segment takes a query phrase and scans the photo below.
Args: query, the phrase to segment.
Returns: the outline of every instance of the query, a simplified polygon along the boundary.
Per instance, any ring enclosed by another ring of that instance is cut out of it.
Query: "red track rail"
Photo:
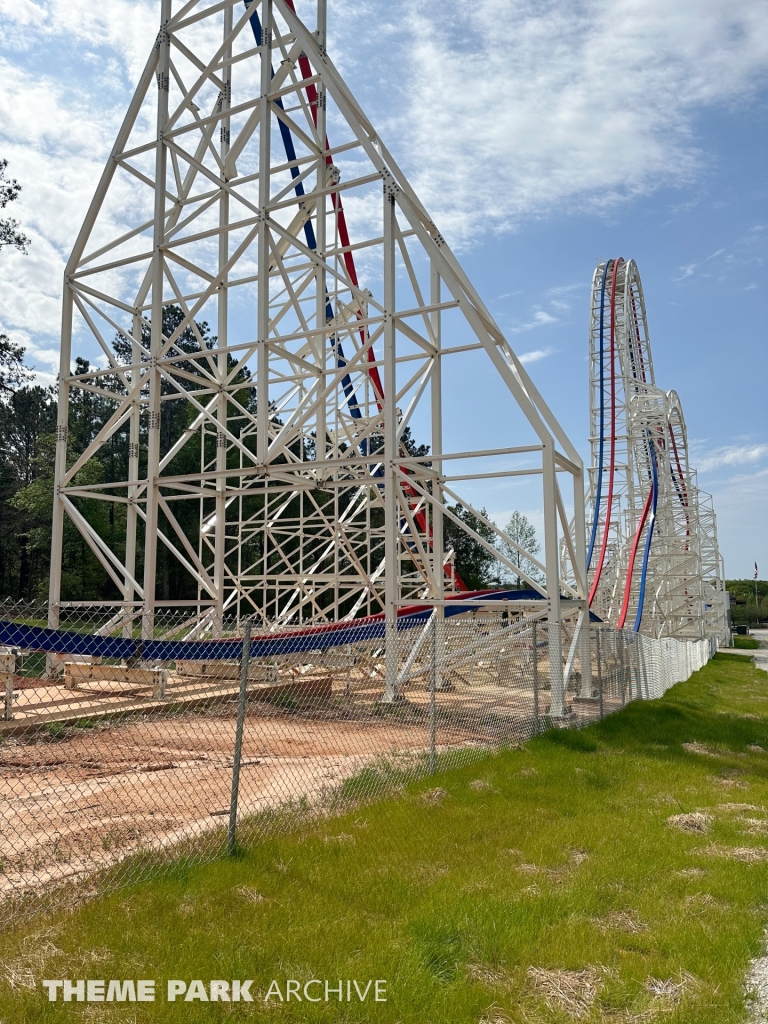
[[[612,504],[615,470],[616,426],[615,333],[615,315],[616,279],[619,265],[624,262],[621,257],[614,261],[611,286],[610,350],[611,370],[610,374],[611,386],[611,437],[608,492],[606,500],[606,510],[600,554],[588,600],[591,607],[598,586],[604,564],[612,512]]]
[[[339,240],[344,251],[343,258],[349,279],[356,288],[359,284],[353,253],[348,248],[351,244],[341,197],[338,192],[331,192],[331,200],[336,217]],[[367,349],[367,358],[370,365],[367,372],[373,386],[375,400],[379,411],[383,410],[384,391],[372,346]],[[428,538],[431,546],[432,538],[432,531],[427,519],[426,508],[421,508],[413,512],[416,525]],[[305,90],[315,126],[317,125],[317,90],[314,83],[310,83]],[[444,566],[444,575],[449,578],[459,591],[465,593],[469,592],[468,588],[454,569]],[[306,55],[300,55],[299,60],[299,68],[304,79],[313,78],[311,63]],[[418,503],[419,495],[413,488],[408,487],[406,497]],[[365,345],[365,328],[360,328],[361,343]],[[326,154],[326,166],[332,165],[331,153]],[[286,0],[289,7],[295,11],[294,0]],[[325,145],[326,151],[331,149],[326,135]],[[358,310],[356,315],[362,320],[362,311]]]

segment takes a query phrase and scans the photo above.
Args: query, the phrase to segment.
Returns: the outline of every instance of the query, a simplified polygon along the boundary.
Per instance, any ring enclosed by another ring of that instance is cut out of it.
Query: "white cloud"
[[[408,40],[402,44],[410,70],[397,153],[407,146],[407,166],[430,211],[454,240],[467,239],[485,228],[503,232],[524,216],[546,216],[556,207],[578,210],[609,207],[632,195],[646,193],[661,185],[693,180],[707,158],[698,150],[691,126],[693,115],[705,106],[729,102],[752,91],[764,81],[768,67],[768,7],[760,0],[731,5],[715,0],[589,0],[582,4],[553,0],[545,5],[531,0],[428,0],[418,5],[394,4],[405,20]]]
[[[508,333],[513,334],[523,333],[539,327],[547,326],[558,322],[558,318],[554,317],[542,310],[536,310],[530,320],[511,328]]]
[[[667,183],[692,180],[705,160],[692,134],[691,119],[702,107],[746,96],[764,81],[768,62],[768,7],[760,0],[729,6],[718,0],[588,0],[578,5],[562,0],[425,0],[421,5],[395,0],[385,9],[370,0],[351,5],[330,0],[330,52],[450,240],[466,244],[485,230],[505,231],[524,217],[545,217],[555,211],[604,208]],[[135,84],[157,33],[158,9],[152,0],[0,0],[0,20],[6,45],[0,69],[5,84],[0,100],[0,138],[12,172],[25,186],[14,213],[34,240],[28,258],[4,253],[4,287],[0,296],[0,323],[50,337],[57,336],[62,268]],[[377,195],[345,198],[351,229],[369,230],[380,217]],[[557,321],[541,309],[510,333],[520,333]],[[566,293],[584,285],[565,285],[548,291],[552,310],[566,309]],[[299,0],[298,12],[313,23],[313,3]],[[74,58],[75,73],[62,55]]]
[[[680,275],[674,279],[677,282],[685,280],[693,275],[699,264],[693,263],[688,265],[680,267]]]
[[[525,364],[529,364],[540,361],[550,355],[553,350],[549,348],[545,349],[535,350],[521,354],[518,357],[521,363]]]
[[[72,43],[82,43],[90,47],[111,47],[127,69],[130,78],[135,81],[141,72],[159,27],[159,6],[149,0],[99,0],[98,4],[90,0],[45,0],[40,6],[28,0],[0,0],[0,16],[4,24],[4,31],[17,49],[26,48],[34,44],[35,39],[51,39],[62,37],[71,48]]]
[[[768,548],[766,544],[765,531],[759,527],[764,521],[764,511],[768,502],[768,468],[748,473],[740,474],[706,484],[712,494],[717,515],[718,535],[725,562],[727,578],[751,578],[753,563],[755,559],[762,568],[768,563]]]
[[[694,466],[702,473],[710,472],[724,466],[732,466],[757,463],[768,455],[768,444],[761,444],[748,444],[720,446],[693,457]]]

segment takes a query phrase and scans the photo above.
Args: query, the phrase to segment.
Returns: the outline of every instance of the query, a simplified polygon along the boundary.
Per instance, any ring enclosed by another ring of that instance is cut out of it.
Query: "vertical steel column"
[[[228,345],[228,287],[226,277],[222,277],[217,296],[218,330],[217,345],[219,349],[216,368],[219,391],[216,406],[217,427],[216,444],[216,470],[220,475],[216,479],[216,504],[214,534],[214,564],[213,579],[215,590],[215,618],[213,636],[220,636],[223,625],[226,537],[226,487],[227,449],[226,434],[228,403],[225,387],[228,363],[226,349]],[[231,105],[231,45],[227,45],[222,55],[223,70],[221,76],[224,85],[219,98],[220,110],[225,114],[220,123],[220,150],[222,175],[226,177],[227,159],[230,147],[230,118],[227,113]],[[229,255],[229,234],[228,229],[230,208],[228,191],[221,188],[219,202],[219,238],[218,253],[219,273],[223,274]],[[232,33],[233,15],[232,6],[224,9],[223,26],[223,42]]]
[[[442,626],[444,619],[444,570],[443,566],[444,550],[443,494],[441,485],[442,467],[442,367],[441,340],[441,311],[435,308],[430,316],[435,353],[432,358],[431,381],[431,435],[434,476],[432,485],[435,501],[432,506],[432,569],[434,580],[434,598],[437,602],[434,611],[436,620],[440,619],[439,636],[443,650],[446,638]],[[430,270],[430,304],[437,307],[441,300],[441,279],[437,268],[433,261]],[[440,690],[443,682],[441,669],[435,664],[435,687]],[[438,666],[443,666],[442,649]]]
[[[51,559],[49,585],[48,625],[52,628],[58,628],[60,619],[60,596],[63,548],[64,507],[60,494],[67,468],[67,450],[71,349],[73,309],[73,298],[68,276],[65,272],[63,287],[63,302],[56,435],[55,474],[53,502]],[[49,656],[47,660],[49,673],[53,661]]]
[[[138,496],[140,417],[140,399],[137,394],[130,412],[128,458],[128,481],[126,515],[126,542],[125,567],[127,572],[123,594],[126,607],[136,598],[132,578],[136,579],[137,530],[138,516],[137,500]],[[141,337],[142,321],[138,308],[134,313],[132,320],[131,349],[131,363],[138,368],[129,373],[130,386],[133,387],[139,382],[141,371],[138,367],[141,362],[141,349],[139,343]],[[131,636],[131,624],[127,623],[123,630],[124,636]]]
[[[563,682],[561,616],[560,603],[559,558],[556,495],[557,489],[554,439],[550,438],[542,445],[546,585],[548,600],[548,640],[551,699],[550,714],[558,718],[565,714],[565,698]]]
[[[271,614],[268,605],[269,589],[268,573],[269,565],[269,502],[267,468],[269,441],[269,270],[270,263],[269,248],[270,235],[268,220],[268,207],[271,191],[271,104],[269,98],[271,76],[272,0],[262,0],[262,39],[261,56],[259,144],[259,205],[257,307],[257,434],[256,443],[257,463],[262,470],[263,520],[262,528],[263,548],[261,557],[263,566],[262,611],[266,621]]]
[[[169,95],[170,39],[167,26],[171,16],[172,0],[161,0],[161,26],[157,44],[159,52],[157,74],[158,93],[156,143],[151,310],[150,364],[147,376],[149,387],[147,477],[145,539],[143,638],[151,638],[154,625],[156,567],[159,502],[160,425],[161,413],[161,376],[158,364],[163,345],[163,297],[164,281],[165,195],[167,156],[164,132],[168,117]]]
[[[397,602],[399,594],[399,555],[397,483],[396,474],[397,438],[396,329],[394,317],[396,297],[395,272],[395,187],[390,177],[385,174],[383,189],[383,294],[384,316],[384,419],[385,479],[384,494],[385,516],[385,585],[386,657],[384,703],[398,699],[397,684],[398,651],[397,644]]]
[[[327,196],[319,194],[316,205],[316,221],[315,228],[317,257],[316,270],[316,328],[321,332],[327,323],[327,288],[325,264],[326,238],[326,216]],[[317,137],[321,152],[318,158],[317,182],[316,187],[319,193],[326,188],[328,176],[326,157],[326,91],[324,82],[321,77],[316,84],[317,98],[316,116],[317,120]],[[316,435],[316,458],[323,461],[326,457],[327,421],[327,396],[317,400]],[[326,372],[328,339],[326,333],[318,334],[316,342],[319,371],[315,394],[323,396],[327,385]],[[327,27],[327,0],[317,0],[317,37],[321,52],[325,54]],[[320,474],[326,475],[327,470],[323,469]]]
[[[266,470],[269,442],[269,350],[268,346],[269,330],[269,240],[268,207],[271,189],[271,104],[269,99],[271,73],[272,0],[262,0],[262,30],[259,141],[259,219],[258,239],[257,334],[258,350],[257,367],[257,463]]]
[[[591,636],[588,601],[588,578],[586,562],[586,520],[584,500],[584,476],[582,467],[582,472],[573,474],[574,526],[574,549],[576,557],[576,563],[573,567],[576,578],[577,590],[584,619],[580,634],[580,645],[579,656],[581,672],[581,697],[588,698],[592,696],[592,675]]]

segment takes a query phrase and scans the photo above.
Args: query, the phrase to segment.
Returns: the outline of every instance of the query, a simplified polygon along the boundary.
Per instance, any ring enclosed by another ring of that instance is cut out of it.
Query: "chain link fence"
[[[478,612],[445,619],[427,611],[392,624],[387,658],[387,624],[379,618],[265,634],[246,622],[201,623],[193,608],[156,613],[150,632],[138,614],[103,607],[62,609],[58,630],[47,629],[45,612],[25,605],[0,605],[0,690],[5,700],[0,732],[0,903],[5,921],[131,883],[173,864],[205,862],[313,816],[340,812],[435,770],[457,766],[490,750],[519,743],[550,727],[580,727],[639,699],[654,699],[704,665],[714,651],[710,642],[660,641],[594,624],[591,628],[591,691],[584,693],[581,662],[586,648],[566,624],[554,650],[561,659],[566,692],[551,699],[550,630],[545,620]]]

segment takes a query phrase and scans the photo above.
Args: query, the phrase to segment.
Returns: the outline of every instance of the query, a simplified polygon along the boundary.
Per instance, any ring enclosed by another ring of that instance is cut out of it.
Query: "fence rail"
[[[6,924],[22,914],[52,908],[85,892],[104,891],[131,883],[180,859],[192,864],[213,859],[311,815],[335,812],[379,795],[409,779],[472,759],[491,749],[519,743],[549,727],[580,727],[639,699],[654,699],[704,665],[715,650],[710,643],[657,640],[595,624],[591,628],[591,693],[584,693],[581,662],[586,650],[565,625],[556,645],[545,621],[479,613],[447,619],[428,613],[397,620],[396,678],[387,685],[386,622],[367,620],[333,629],[286,630],[249,637],[251,623],[209,623],[207,637],[190,624],[190,610],[176,609],[155,619],[152,638],[141,638],[141,621],[108,607],[63,609],[59,630],[48,630],[39,609],[0,604],[0,691],[5,695],[0,732],[0,899]],[[560,651],[568,674],[564,715],[551,713],[549,651]]]

